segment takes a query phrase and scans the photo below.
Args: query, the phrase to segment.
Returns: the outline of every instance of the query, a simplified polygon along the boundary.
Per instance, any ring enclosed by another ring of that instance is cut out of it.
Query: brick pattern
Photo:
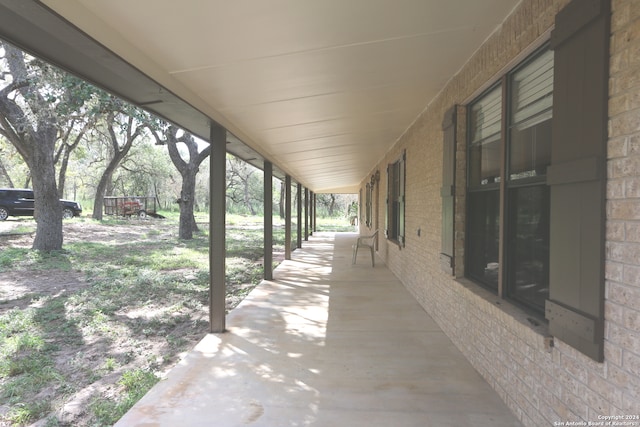
[[[597,363],[557,339],[549,346],[545,325],[492,294],[463,278],[465,203],[465,108],[458,108],[458,146],[456,156],[456,194],[455,233],[456,278],[449,276],[440,269],[439,259],[441,231],[442,121],[446,110],[455,104],[462,104],[496,78],[552,27],[555,16],[570,0],[524,0],[450,82],[372,172],[380,170],[381,178],[378,186],[379,202],[375,211],[382,234],[379,240],[379,255],[519,418],[525,426],[549,426],[562,421],[598,421],[598,415],[640,414],[640,0],[612,0],[612,19],[609,121],[605,327],[605,363]],[[406,227],[406,248],[388,243],[384,237],[386,187],[386,165],[396,160],[403,149],[407,150]]]
[[[610,71],[609,132],[608,155],[606,271],[605,331],[606,373],[600,377],[593,375],[589,381],[607,391],[607,396],[614,396],[611,407],[622,412],[638,411],[640,407],[640,0],[613,0]]]

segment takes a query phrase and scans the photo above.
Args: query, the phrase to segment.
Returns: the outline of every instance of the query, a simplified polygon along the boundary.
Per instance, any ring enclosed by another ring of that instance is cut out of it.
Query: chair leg
[[[370,248],[371,252],[371,256],[372,266],[373,267],[375,266],[374,255],[374,249],[372,245]]]
[[[357,257],[358,245],[354,245],[353,250],[352,260],[352,264],[356,264]]]

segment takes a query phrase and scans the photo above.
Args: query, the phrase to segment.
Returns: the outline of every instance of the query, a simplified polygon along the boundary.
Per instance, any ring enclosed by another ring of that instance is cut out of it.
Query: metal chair
[[[357,258],[357,253],[359,248],[367,248],[370,250],[371,256],[372,267],[375,267],[374,254],[375,240],[379,231],[377,230],[371,235],[358,237],[356,244],[353,245],[353,251],[352,264],[356,264]]]

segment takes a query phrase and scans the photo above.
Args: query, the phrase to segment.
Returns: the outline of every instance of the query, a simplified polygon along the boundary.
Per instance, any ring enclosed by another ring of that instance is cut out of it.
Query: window
[[[373,183],[368,183],[366,184],[365,207],[365,223],[367,227],[372,228],[372,201]]]
[[[402,156],[395,162],[388,165],[387,172],[388,183],[387,190],[387,218],[386,230],[387,238],[404,247],[405,242],[405,174],[406,152],[403,152]]]
[[[607,160],[611,5],[609,0],[594,0],[586,10],[582,0],[572,0],[556,16],[548,47],[537,52],[467,107],[467,129],[466,210],[464,236],[465,247],[464,266],[466,276],[480,283],[501,297],[505,297],[539,313],[543,311],[551,335],[599,362],[604,361],[604,338]],[[448,224],[448,233],[462,231]],[[443,196],[452,193],[443,188]],[[446,114],[443,125],[450,123]]]
[[[498,286],[500,211],[501,153],[501,136],[502,122],[501,111],[502,87],[498,86],[471,105],[469,112],[470,126],[468,150],[468,201],[467,272],[468,276],[497,292]]]
[[[467,206],[467,238],[466,275],[494,292],[541,313],[549,296],[549,188],[546,182],[546,172],[551,156],[551,125],[553,94],[553,52],[545,48],[507,75],[500,84],[492,88],[469,106]]]

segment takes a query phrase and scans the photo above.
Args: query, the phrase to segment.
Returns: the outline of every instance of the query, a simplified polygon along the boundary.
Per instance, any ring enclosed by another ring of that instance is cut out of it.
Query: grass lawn
[[[196,219],[203,228],[190,242],[177,240],[177,215],[168,214],[165,220],[136,220],[108,219],[101,222],[80,218],[65,222],[65,245],[61,252],[43,254],[29,250],[35,228],[33,220],[23,219],[5,222],[0,229],[0,415],[0,425],[20,426],[39,421],[42,426],[111,426],[190,349],[208,332],[208,218],[204,216]],[[249,218],[230,215],[227,219],[227,308],[232,309],[262,279],[262,218]],[[349,225],[336,225],[336,221],[318,220],[318,230],[354,231]],[[274,228],[274,253],[284,251],[284,228],[278,224]]]

